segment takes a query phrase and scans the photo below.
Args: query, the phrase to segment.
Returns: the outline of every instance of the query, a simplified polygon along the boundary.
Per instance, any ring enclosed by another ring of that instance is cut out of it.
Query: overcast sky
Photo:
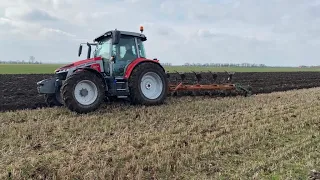
[[[168,62],[173,64],[196,63],[243,63],[243,62],[272,65],[315,65],[320,64],[319,58],[320,46],[320,0],[170,0],[45,0],[1,0],[0,7],[0,41],[1,55],[0,60],[28,60],[31,55],[35,56],[36,60],[44,62],[53,62],[66,63],[86,58],[84,52],[80,58],[76,56],[80,42],[91,42],[94,38],[108,30],[116,29],[134,31],[139,32],[139,26],[144,25],[147,38],[146,47],[148,58],[156,57],[162,62]]]

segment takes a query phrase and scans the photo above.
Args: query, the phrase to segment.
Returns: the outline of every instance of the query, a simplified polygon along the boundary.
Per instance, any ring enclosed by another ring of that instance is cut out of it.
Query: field
[[[5,112],[0,115],[0,145],[1,149],[0,164],[0,178],[4,179],[10,176],[14,179],[35,178],[60,179],[254,179],[307,179],[310,170],[319,168],[320,145],[320,88],[263,94],[247,98],[241,97],[218,99],[195,97],[170,98],[166,104],[160,107],[138,107],[116,104],[103,107],[98,112],[85,115],[76,115],[63,108],[52,108],[29,111]]]
[[[22,74],[18,75],[10,74],[0,74],[0,90],[1,88],[0,97],[0,111],[14,110],[28,108],[33,109],[46,106],[44,100],[43,96],[37,93],[36,82],[46,78],[52,77],[52,74]],[[252,86],[254,94],[267,93],[278,91],[283,91],[288,90],[305,88],[320,87],[320,73],[316,72],[256,72],[258,73],[250,72],[240,72],[235,74],[233,80],[234,82]],[[223,82],[227,78],[227,74],[222,72],[218,74],[217,82]],[[170,82],[176,85],[179,80],[177,74],[171,74]],[[196,81],[192,73],[187,73],[187,77],[186,81],[191,82],[189,81],[195,82]],[[206,83],[206,79],[204,79],[202,83]],[[210,73],[204,74],[204,76],[209,74]]]
[[[233,71],[234,72],[293,72],[304,71],[302,72],[311,71],[320,71],[320,68],[302,68],[280,67],[227,67],[204,67],[172,66],[165,66],[166,71],[171,72],[177,71],[180,72],[188,72],[192,71],[199,72],[201,71],[206,72],[209,70],[215,72]],[[41,73],[42,74],[49,74],[54,72],[54,70],[64,65],[62,64],[0,64],[0,74],[37,74]]]
[[[38,109],[46,106],[43,97],[37,93],[35,82],[51,77],[54,69],[59,66],[49,65],[41,71],[37,70],[44,65],[27,65],[22,66],[0,65],[0,179],[149,179],[306,179],[311,169],[320,170],[319,152],[320,134],[320,72],[316,69],[311,72],[301,72],[308,69],[281,69],[235,69],[236,73],[233,78],[233,82],[252,86],[254,95],[250,97],[219,97],[199,96],[169,97],[164,105],[151,107],[133,106],[125,102],[116,102],[112,104],[106,104],[97,112],[84,115],[77,115],[61,107]],[[217,82],[224,82],[228,75],[221,69],[210,69],[218,74]],[[188,67],[178,67],[176,71],[208,71],[204,69],[192,69]],[[179,76],[172,73],[169,80],[175,84],[179,81]],[[187,83],[196,80],[192,73],[187,73]],[[208,83],[208,79],[204,78],[201,83]],[[210,73],[203,73],[204,77],[209,77]]]
[[[46,74],[53,73],[55,72],[53,71],[63,65],[61,64],[0,64],[0,74],[39,74],[48,73]]]

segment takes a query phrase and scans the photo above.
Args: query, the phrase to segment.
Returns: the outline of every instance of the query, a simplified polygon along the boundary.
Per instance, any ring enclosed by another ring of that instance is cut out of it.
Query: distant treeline
[[[36,61],[32,62],[28,61],[22,61],[24,60],[20,61],[0,61],[0,64],[43,64],[40,62]]]
[[[242,63],[203,63],[205,64],[197,63],[186,63],[181,66],[205,67],[287,67],[287,66],[268,66],[264,64],[260,64]],[[300,65],[302,66],[297,66],[295,67],[302,68],[320,68],[320,65],[310,66]],[[164,66],[173,66],[172,63],[160,63]]]
[[[195,66],[200,67],[198,66],[205,67],[235,67],[269,67],[264,64],[257,64],[243,63],[239,64],[231,63],[203,63],[205,64],[197,63],[186,63],[181,66]],[[162,63],[163,66],[172,66],[172,64],[170,63]]]
[[[30,56],[29,59],[30,60],[25,61],[27,60],[12,60],[6,61],[0,60],[0,64],[42,64],[41,61],[36,61],[34,56]]]

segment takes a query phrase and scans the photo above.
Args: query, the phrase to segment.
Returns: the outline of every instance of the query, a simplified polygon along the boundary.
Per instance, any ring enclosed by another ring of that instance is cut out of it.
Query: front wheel
[[[168,87],[168,81],[165,73],[161,67],[158,64],[146,62],[139,65],[134,69],[130,77],[129,82],[130,94],[130,98],[133,104],[152,105],[162,104],[167,97]]]
[[[66,107],[72,111],[79,113],[86,113],[91,112],[99,108],[104,99],[105,93],[103,80],[95,74],[91,72],[87,71],[80,71],[70,76],[64,83],[62,87],[63,100]]]

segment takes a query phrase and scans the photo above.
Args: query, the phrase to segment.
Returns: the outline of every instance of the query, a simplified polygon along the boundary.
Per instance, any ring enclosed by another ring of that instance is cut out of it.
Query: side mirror
[[[82,45],[80,45],[79,47],[78,54],[79,58],[82,52]]]
[[[120,40],[120,35],[121,35],[120,31],[116,30],[112,32],[114,32],[112,35],[112,43],[114,44],[118,44]]]
[[[87,59],[89,59],[91,55],[91,45],[88,43],[87,42],[88,50],[87,55]]]

